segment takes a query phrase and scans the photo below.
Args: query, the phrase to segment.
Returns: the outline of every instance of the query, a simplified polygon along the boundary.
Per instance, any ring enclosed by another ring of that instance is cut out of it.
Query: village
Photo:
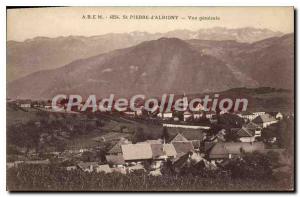
[[[20,157],[24,159],[15,159],[7,162],[7,168],[17,167],[24,164],[37,165],[47,165],[53,163],[54,161],[67,171],[78,170],[90,173],[94,172],[99,173],[114,173],[129,174],[136,171],[142,171],[152,176],[163,176],[162,169],[166,167],[170,168],[175,173],[180,173],[183,169],[200,165],[204,169],[213,171],[222,168],[229,161],[235,159],[242,159],[244,154],[257,152],[264,154],[271,152],[277,153],[283,165],[275,170],[286,170],[286,164],[290,165],[291,161],[286,152],[286,147],[281,146],[280,137],[273,135],[266,134],[272,126],[277,124],[286,119],[291,119],[293,115],[279,112],[240,112],[236,113],[220,111],[221,112],[207,112],[199,110],[195,113],[187,111],[181,113],[175,112],[162,112],[149,116],[149,114],[145,115],[142,111],[134,112],[128,111],[121,113],[114,112],[106,113],[84,120],[82,124],[86,125],[89,124],[96,125],[100,130],[104,128],[99,117],[104,117],[112,119],[119,119],[126,122],[134,124],[139,123],[144,123],[157,125],[162,128],[161,135],[155,139],[143,136],[138,139],[133,139],[130,131],[130,127],[121,126],[117,129],[108,128],[108,134],[93,137],[93,145],[87,146],[74,146],[77,148],[48,149],[42,153],[38,150],[18,149],[27,157]],[[64,114],[57,112],[51,112],[51,105],[46,102],[42,103],[38,103],[27,100],[8,102],[14,109],[26,111],[35,110],[49,113],[51,115]],[[39,145],[54,139],[62,141],[65,139],[71,139],[71,133],[60,129],[51,131],[55,134],[43,133],[39,134]],[[38,120],[35,125],[42,124]],[[79,112],[73,112],[75,115]],[[100,153],[100,156],[94,156]],[[106,145],[104,150],[103,144]]]

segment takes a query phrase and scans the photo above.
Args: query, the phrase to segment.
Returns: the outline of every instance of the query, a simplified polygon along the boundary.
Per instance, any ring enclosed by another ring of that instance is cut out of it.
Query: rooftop
[[[257,123],[263,123],[275,121],[277,120],[269,114],[262,114],[264,115],[260,115],[253,120],[252,122]]]
[[[250,122],[244,126],[246,127],[244,128],[248,128],[246,129],[253,130],[260,129],[262,128],[258,125],[252,122]]]
[[[152,159],[152,152],[151,145],[146,143],[142,143],[140,144],[133,144],[121,145],[122,150],[124,159],[125,161],[128,160],[137,160],[148,159]]]
[[[122,153],[121,145],[127,144],[131,144],[131,142],[124,138],[121,138],[108,152],[109,154],[113,154]]]
[[[122,155],[106,155],[106,159],[109,164],[119,165],[123,165],[125,163],[124,159]]]
[[[187,153],[194,150],[194,149],[193,145],[191,141],[185,141],[187,142],[183,141],[179,142],[180,141],[176,142],[177,141],[173,142],[172,143],[176,151],[177,155],[179,154],[186,153]]]
[[[240,155],[242,152],[243,151],[247,153],[250,153],[256,151],[262,151],[266,148],[265,147],[264,143],[260,142],[249,143],[241,142],[229,142],[223,143],[216,143],[211,150],[209,154],[210,156],[210,158],[223,158],[228,156],[228,154]]]
[[[254,130],[250,130],[244,127],[243,127],[237,131],[237,136],[240,137],[252,137],[256,134],[252,131]]]

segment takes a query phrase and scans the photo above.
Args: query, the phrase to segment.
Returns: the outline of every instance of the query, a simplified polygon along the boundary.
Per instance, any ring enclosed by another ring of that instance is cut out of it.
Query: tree
[[[139,127],[138,127],[135,132],[133,138],[133,142],[136,142],[134,143],[139,142],[147,140],[146,139],[143,128]]]
[[[245,123],[243,118],[240,117],[234,114],[225,113],[227,114],[223,114],[219,116],[218,120],[218,124],[223,128],[227,130],[229,128],[241,128],[244,123]]]
[[[167,127],[163,127],[162,138],[163,139],[165,140],[169,140],[170,137],[168,131]]]
[[[174,111],[173,113],[173,117],[176,117],[181,121],[185,120],[184,119],[184,112],[180,111]]]
[[[83,152],[81,156],[82,161],[85,162],[91,162],[96,160],[96,153],[88,151],[84,152]]]
[[[230,161],[224,168],[230,171],[233,178],[258,179],[258,180],[263,179],[268,179],[272,178],[272,170],[274,166],[278,166],[279,160],[279,156],[275,153],[270,153],[264,154],[256,152],[252,153],[243,153],[242,158],[238,158]]]

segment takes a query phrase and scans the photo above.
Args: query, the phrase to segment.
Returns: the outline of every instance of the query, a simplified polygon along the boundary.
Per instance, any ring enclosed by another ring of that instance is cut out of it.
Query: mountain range
[[[194,93],[218,91],[239,87],[257,87],[266,86],[289,89],[293,90],[294,70],[294,33],[270,38],[251,43],[242,43],[235,40],[201,40],[197,39],[183,40],[176,38],[161,38],[156,40],[146,41],[133,46],[104,53],[87,58],[76,60],[62,67],[46,70],[38,71],[8,83],[7,90],[8,97],[15,98],[48,99],[58,94],[78,94],[85,96],[92,94],[102,97],[112,93],[121,96],[129,97],[134,94],[159,95],[166,93]]]
[[[117,49],[134,46],[144,41],[155,40],[163,37],[170,38],[174,37],[183,40],[197,39],[198,40],[213,40],[217,41],[224,40],[233,40],[233,41],[250,43],[271,37],[282,36],[284,33],[272,31],[267,29],[248,28],[230,29],[219,27],[207,29],[201,29],[197,31],[183,30],[176,30],[164,33],[130,32],[132,33],[112,33],[103,35],[87,37],[81,36],[73,36],[52,38],[42,37],[38,37],[26,40],[24,42],[10,41],[7,42],[7,81],[11,81],[35,72],[47,69],[52,69],[60,67],[79,59],[83,59]]]
[[[39,71],[8,83],[8,97],[15,98],[49,99],[57,94],[79,94],[83,96],[94,94],[101,97],[113,93],[119,96],[130,96],[134,94],[159,95],[166,93],[190,93],[218,91],[236,87],[256,87],[267,86],[279,88],[293,89],[293,70],[294,60],[293,33],[279,37],[275,37],[252,43],[240,43],[236,41],[223,41],[191,40],[184,41],[177,38],[161,38],[157,40],[146,41],[134,46],[105,53],[88,58],[77,60],[63,67],[47,70]]]

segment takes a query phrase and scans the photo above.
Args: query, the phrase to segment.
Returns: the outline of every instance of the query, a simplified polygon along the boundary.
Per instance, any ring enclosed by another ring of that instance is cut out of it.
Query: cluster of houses
[[[250,118],[248,113],[247,115],[248,119],[246,120],[250,121],[249,123],[245,125],[241,128],[233,128],[230,130],[234,132],[238,135],[237,136],[241,142],[253,142],[257,139],[255,138],[261,137],[262,129],[276,123],[283,118],[282,114],[280,112],[278,113],[274,113],[273,112],[274,116],[268,113],[260,112],[260,114],[254,113],[250,115],[252,115]]]
[[[185,111],[184,111],[182,115],[183,117],[183,121],[185,122],[189,120],[194,119],[194,120],[199,119],[204,117],[210,120],[211,122],[212,123],[216,121],[216,117],[217,113],[214,111],[208,111],[204,113],[204,111],[199,111],[201,110],[195,112]],[[176,116],[175,116],[173,112],[159,112],[157,115],[157,117],[163,120],[168,120],[179,121],[179,118]],[[219,113],[222,114],[222,113],[223,112]]]
[[[106,154],[106,164],[100,165],[96,163],[82,163],[78,164],[79,168],[85,171],[92,171],[109,173],[115,171],[123,173],[128,173],[137,170],[141,170],[146,171],[146,165],[150,175],[161,175],[160,170],[165,163],[169,162],[173,166],[174,170],[179,171],[183,167],[192,163],[197,163],[202,162],[207,168],[216,169],[219,163],[226,160],[239,157],[244,153],[251,153],[256,151],[265,153],[269,150],[263,142],[256,140],[262,133],[262,129],[267,127],[277,122],[283,118],[281,113],[268,114],[270,113],[259,112],[250,117],[245,117],[249,122],[245,124],[240,128],[232,128],[231,131],[236,135],[236,141],[227,142],[224,137],[226,132],[223,129],[213,136],[207,136],[206,132],[209,128],[204,128],[193,125],[165,124],[162,126],[179,131],[169,139],[148,140],[134,144],[125,138],[121,138]]]
[[[106,173],[117,172],[125,174],[138,170],[148,171],[150,175],[157,176],[161,176],[161,168],[167,163],[171,164],[172,168],[178,173],[184,167],[197,164],[201,161],[208,169],[218,169],[218,164],[226,160],[239,157],[244,153],[251,153],[255,151],[262,152],[266,152],[267,150],[263,142],[255,142],[251,143],[247,142],[224,142],[220,141],[215,143],[214,142],[194,141],[189,140],[179,133],[170,141],[166,143],[161,140],[149,140],[134,144],[125,139],[122,139],[107,152],[106,159],[107,163],[105,164],[97,162],[81,162],[76,165],[78,166],[69,166],[65,168],[68,170],[80,169],[85,172],[102,172]],[[203,142],[203,146],[199,145]]]
[[[279,120],[283,119],[283,114],[279,112],[272,112],[268,113],[264,112],[244,112],[240,113],[236,113],[236,115],[242,118],[247,122],[253,122],[257,124],[263,128],[265,128],[270,125],[275,123]],[[200,110],[201,111],[192,112],[188,111],[184,111],[182,115],[183,117],[183,121],[186,122],[189,120],[196,120],[201,118],[205,118],[209,120],[212,124],[217,122],[217,114],[221,115],[229,112],[225,111],[219,111],[221,112],[209,111],[205,112]],[[160,112],[156,115],[159,119],[166,120],[179,121],[178,117],[174,116],[174,112]]]
[[[184,155],[192,152],[196,150],[194,145],[196,142],[189,141],[180,134],[177,134],[172,140],[167,143],[161,139],[155,140],[148,140],[134,144],[130,141],[124,138],[122,138],[107,152],[106,157],[107,164],[98,165],[96,162],[79,163],[78,167],[84,171],[88,171],[89,172],[94,171],[98,172],[102,171],[106,173],[113,172],[128,173],[137,170],[141,170],[146,171],[145,165],[148,164],[150,170],[150,174],[155,175],[161,175],[160,169],[163,164],[168,161],[173,161],[177,158],[179,158]],[[195,145],[199,150],[199,145]]]
[[[246,112],[242,113],[236,114],[241,117],[245,120],[251,121],[257,124],[263,128],[265,128],[272,124],[277,123],[279,119],[280,120],[283,119],[283,114],[279,112],[272,112],[268,113],[264,112],[252,112],[254,113],[249,112]]]

